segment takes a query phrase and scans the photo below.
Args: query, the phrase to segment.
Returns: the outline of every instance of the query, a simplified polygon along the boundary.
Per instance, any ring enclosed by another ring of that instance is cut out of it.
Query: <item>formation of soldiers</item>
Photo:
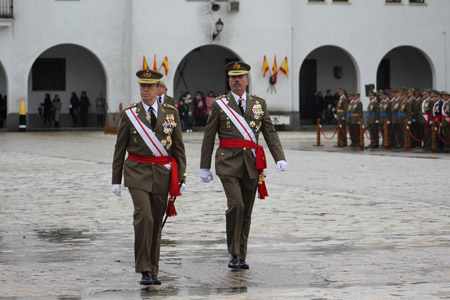
[[[387,145],[391,148],[404,148],[406,143],[412,148],[421,147],[425,151],[431,150],[432,134],[433,128],[436,128],[436,137],[437,151],[450,153],[450,93],[446,91],[428,90],[419,91],[411,88],[407,90],[403,88],[393,90],[379,90],[378,94],[369,91],[369,103],[367,109],[367,128],[370,138],[369,148],[379,148],[381,137],[383,145]],[[350,146],[358,146],[360,141],[360,124],[363,117],[362,106],[359,93],[347,94],[344,89],[338,89],[340,97],[337,106],[337,118],[341,125],[342,137],[339,146],[347,146],[347,136],[351,141]],[[385,134],[385,122],[387,126],[387,134]]]

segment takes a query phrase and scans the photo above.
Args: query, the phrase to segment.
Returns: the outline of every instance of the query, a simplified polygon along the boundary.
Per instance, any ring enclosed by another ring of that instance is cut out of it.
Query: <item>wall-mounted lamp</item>
[[[220,17],[219,19],[215,24],[215,26],[216,32],[213,33],[212,38],[214,41],[215,39],[218,35],[219,35],[223,28],[224,24],[221,20]]]

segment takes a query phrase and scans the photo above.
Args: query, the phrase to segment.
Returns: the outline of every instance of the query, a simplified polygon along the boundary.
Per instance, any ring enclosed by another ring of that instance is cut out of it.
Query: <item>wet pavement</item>
[[[228,270],[225,234],[225,198],[217,175],[212,183],[205,184],[197,177],[202,133],[184,134],[188,161],[187,191],[176,202],[178,217],[169,218],[163,232],[160,267],[161,286],[142,289],[137,282],[141,276],[134,272],[132,212],[133,208],[129,193],[124,189],[120,198],[110,192],[111,163],[116,136],[95,132],[34,132],[22,133],[0,132],[0,299],[294,299],[450,299],[450,205],[448,173],[450,166],[450,154],[413,151],[360,150],[334,147],[335,141],[322,141],[323,147],[314,147],[316,140],[315,132],[280,132],[289,165],[288,172],[278,173],[271,158],[267,178],[269,197],[264,200],[256,200],[249,243],[249,270]]]

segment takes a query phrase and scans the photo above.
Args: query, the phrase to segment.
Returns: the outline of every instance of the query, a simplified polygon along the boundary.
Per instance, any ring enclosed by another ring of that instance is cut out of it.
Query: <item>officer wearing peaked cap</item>
[[[210,172],[211,164],[211,156],[214,148],[216,132],[218,134],[220,143],[216,153],[215,168],[223,186],[227,200],[226,223],[227,244],[229,253],[231,257],[228,263],[228,268],[239,269],[248,269],[250,265],[246,262],[247,250],[247,244],[250,228],[252,210],[257,189],[261,199],[268,195],[265,189],[264,174],[266,162],[263,148],[258,143],[258,137],[261,132],[280,172],[285,171],[287,167],[283,150],[278,136],[271,121],[265,99],[247,94],[246,90],[249,80],[248,74],[251,68],[248,64],[238,61],[228,63],[225,67],[229,77],[228,81],[232,91],[227,94],[215,99],[212,104],[211,111],[206,126],[201,150],[200,177],[205,182],[211,181],[214,175]]]
[[[347,120],[348,100],[346,92],[343,88],[338,88],[338,93],[340,97],[338,101],[336,109],[337,109],[337,114],[336,112],[337,119],[341,124],[343,133],[342,134],[341,144],[337,146],[347,146],[347,140],[346,136],[347,128]]]
[[[172,196],[179,196],[184,188],[179,185],[184,175],[186,167],[186,158],[178,112],[173,106],[159,103],[156,99],[157,91],[157,84],[163,74],[147,69],[136,72],[140,88],[141,101],[126,108],[121,117],[114,154],[112,169],[112,189],[114,194],[120,197],[121,189],[122,171],[124,175],[124,184],[128,189],[131,195],[134,207],[133,221],[135,236],[135,271],[142,274],[141,285],[161,284],[158,278],[162,223],[168,202],[168,192]],[[129,157],[124,159],[127,152]]]

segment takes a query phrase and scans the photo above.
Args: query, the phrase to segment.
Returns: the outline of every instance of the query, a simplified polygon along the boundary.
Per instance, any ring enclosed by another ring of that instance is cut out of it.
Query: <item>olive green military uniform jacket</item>
[[[174,98],[167,95],[165,95],[164,100],[164,104],[172,105],[172,106],[176,107],[176,100]]]
[[[265,100],[257,96],[247,94],[246,108],[243,117],[254,133],[257,140],[261,131],[275,161],[285,160],[285,156],[277,133],[271,121]],[[220,107],[216,101],[220,98],[216,98],[212,103],[211,111],[205,129],[201,151],[200,169],[211,169],[211,156],[214,148],[216,132],[218,133],[219,139],[243,139],[242,135],[224,111]],[[255,158],[251,149],[233,148],[221,148],[219,147],[216,152],[215,167],[217,175],[227,175],[241,178],[246,170],[250,179],[257,178],[258,172],[255,168]],[[228,93],[226,97],[228,101],[228,106],[241,116],[241,113],[235,100],[232,94]]]
[[[380,114],[380,118],[379,118],[381,126],[385,126],[384,125],[385,120],[390,121],[391,115],[391,110],[390,101],[389,99],[385,99],[381,101],[379,108]]]
[[[393,98],[395,99],[391,100],[391,118],[392,124],[400,124],[401,122],[401,120],[398,115],[398,111],[400,106],[400,100],[397,98]]]
[[[432,108],[433,106],[432,101],[430,97],[427,98],[422,100],[420,107],[421,107],[419,122],[421,124],[427,124],[427,120],[426,120],[424,115],[422,114],[426,113],[430,114],[428,120],[429,122],[431,118],[432,120]]]
[[[401,122],[403,125],[404,120],[406,119],[408,122],[409,125],[412,120],[412,104],[410,101],[406,100],[405,101],[401,101],[400,104],[398,112],[398,115]]]
[[[170,185],[170,170],[162,165],[145,164],[133,161],[125,158],[126,151],[127,152],[142,156],[153,156],[155,155],[145,143],[137,131],[124,111],[121,118],[115,147],[113,163],[112,184],[121,184],[122,170],[124,174],[124,186],[135,188],[158,194],[168,192]],[[154,131],[154,134],[165,148],[169,155],[174,157],[178,165],[178,178],[181,179],[186,169],[186,158],[182,135],[181,125],[177,109],[171,105],[158,103],[158,111],[157,120]],[[136,112],[139,120],[149,128],[151,128],[150,122],[146,118],[146,113],[144,108],[142,102],[127,107],[128,110],[133,107],[137,108]],[[172,127],[168,126],[171,120],[175,121],[176,126]]]
[[[376,121],[380,120],[379,119],[379,104],[375,97],[373,100],[368,100],[370,101],[367,109],[368,123],[370,125],[375,125]]]
[[[348,106],[348,101],[344,94],[339,99],[338,103],[337,104],[337,119],[340,120],[345,119],[346,117]]]
[[[359,98],[353,102],[352,114],[351,119],[352,117],[352,124],[354,125],[358,124],[358,123],[363,116],[363,112],[362,103]]]

